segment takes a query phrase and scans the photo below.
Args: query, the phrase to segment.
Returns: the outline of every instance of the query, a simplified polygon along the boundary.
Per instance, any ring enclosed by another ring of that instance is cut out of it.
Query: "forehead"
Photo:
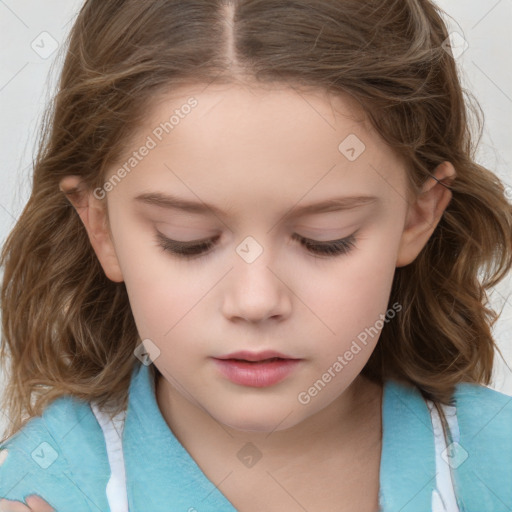
[[[184,87],[158,96],[152,103],[143,122],[134,133],[129,144],[129,150],[110,172],[122,165],[131,168],[119,189],[134,196],[164,188],[191,200],[202,199],[215,205],[215,197],[235,204],[238,197],[241,203],[269,201],[274,205],[285,199],[295,203],[303,198],[306,203],[325,199],[327,194],[344,195],[396,195],[404,184],[404,168],[398,157],[382,140],[366,120],[363,110],[348,96],[330,95],[324,91],[289,87],[251,87],[243,85],[214,85]]]
[[[189,119],[188,125],[193,125],[196,130],[201,127],[212,135],[219,130],[211,130],[212,124],[220,122],[217,126],[227,129],[233,126],[238,134],[242,131],[263,134],[263,130],[270,129],[273,135],[282,131],[295,133],[300,137],[327,130],[333,132],[357,125],[364,130],[371,130],[371,125],[367,122],[365,113],[355,100],[346,94],[335,95],[318,88],[271,84],[251,85],[239,83],[228,84],[195,85],[188,87],[182,86],[173,91],[161,92],[148,104],[145,120],[134,135],[140,135],[155,126],[155,122],[159,123],[168,119],[175,111],[179,118],[173,120],[176,129],[183,119]],[[192,109],[188,106],[193,103]]]

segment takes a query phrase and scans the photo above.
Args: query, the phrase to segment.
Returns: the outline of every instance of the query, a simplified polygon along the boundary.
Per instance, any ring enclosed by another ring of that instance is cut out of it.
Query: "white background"
[[[55,61],[58,51],[43,59],[31,46],[41,40],[41,32],[48,32],[57,42],[62,43],[83,0],[0,0],[0,151],[3,156],[0,169],[0,239],[2,244],[28,198],[31,179],[31,165],[42,108],[53,91],[60,61]],[[505,182],[512,186],[512,63],[510,53],[512,46],[512,0],[442,0],[437,3],[454,19],[449,21],[450,31],[457,32],[468,42],[468,48],[457,60],[460,65],[464,86],[475,94],[485,113],[485,129],[477,161],[494,170]],[[495,336],[507,363],[497,354],[495,371],[491,387],[512,396],[512,278],[506,281],[493,292],[493,304],[504,310],[494,329]],[[57,67],[48,80],[50,66],[54,61]],[[0,431],[3,418],[0,413]]]

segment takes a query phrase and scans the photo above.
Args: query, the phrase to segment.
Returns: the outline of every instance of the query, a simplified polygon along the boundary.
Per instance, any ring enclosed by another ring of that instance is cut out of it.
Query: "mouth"
[[[272,354],[246,354],[233,354],[217,358],[213,358],[221,375],[233,383],[244,386],[259,388],[268,387],[276,384],[287,378],[297,367],[301,360],[284,356],[279,356]]]

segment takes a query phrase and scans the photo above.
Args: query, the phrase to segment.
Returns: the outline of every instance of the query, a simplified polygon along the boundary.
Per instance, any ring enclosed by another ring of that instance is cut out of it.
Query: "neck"
[[[227,453],[236,453],[246,443],[251,443],[264,453],[267,463],[273,460],[280,466],[287,460],[296,460],[305,454],[330,454],[334,445],[337,453],[360,454],[380,443],[382,435],[381,413],[382,407],[382,386],[372,382],[360,374],[341,395],[325,408],[296,425],[285,430],[275,430],[271,432],[240,431],[220,423],[201,408],[193,404],[164,379],[163,375],[158,375],[156,385],[157,402],[165,421],[180,442],[196,461],[206,456],[213,457],[215,452],[219,455]]]

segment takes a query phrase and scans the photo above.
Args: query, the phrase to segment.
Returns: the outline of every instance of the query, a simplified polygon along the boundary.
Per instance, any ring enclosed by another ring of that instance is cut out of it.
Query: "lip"
[[[259,361],[272,358],[288,359],[290,360],[297,359],[286,355],[273,350],[266,350],[258,352],[253,352],[244,350],[235,352],[225,355],[216,357],[216,359],[220,359],[224,360],[229,359],[238,359],[248,361]]]
[[[250,387],[261,388],[271,386],[285,379],[297,366],[301,360],[300,359],[292,358],[275,351],[264,351],[256,353],[248,351],[239,351],[223,356],[213,358],[219,371],[228,379],[232,382],[241,385]]]

